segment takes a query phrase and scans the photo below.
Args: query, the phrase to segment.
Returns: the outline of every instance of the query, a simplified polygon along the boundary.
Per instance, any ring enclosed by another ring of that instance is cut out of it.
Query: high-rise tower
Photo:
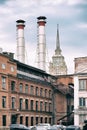
[[[37,67],[40,69],[44,70],[45,72],[46,68],[46,40],[45,31],[46,17],[45,16],[41,16],[37,18],[37,22],[38,28],[37,27],[38,31],[37,34],[38,32],[37,37]]]
[[[17,23],[16,27],[17,25],[17,60],[18,60],[23,63],[25,63],[25,43],[24,34],[24,30],[25,24],[24,26],[25,21],[23,20],[18,20],[16,21]]]
[[[57,32],[56,43],[56,47],[54,56],[52,58],[52,62],[50,62],[49,67],[49,73],[55,75],[63,75],[67,74],[67,68],[66,64],[64,60],[64,56],[62,56],[61,52],[62,52],[60,48],[59,34],[58,24],[57,26]]]

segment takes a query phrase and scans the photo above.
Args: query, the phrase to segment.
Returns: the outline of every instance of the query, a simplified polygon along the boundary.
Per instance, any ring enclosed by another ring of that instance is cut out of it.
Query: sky
[[[12,52],[15,54],[15,60],[16,58],[17,38],[16,25],[16,21],[19,19],[26,21],[25,24],[26,25],[24,31],[25,40],[26,54],[26,64],[30,65],[31,66],[35,66],[36,60],[37,54],[36,56],[37,40],[37,17],[41,16],[45,16],[47,18],[46,21],[47,21],[45,29],[46,35],[47,58],[47,62],[50,62],[52,59],[52,55],[53,57],[56,47],[56,42],[57,24],[59,24],[59,29],[60,45],[62,52],[63,57],[64,55],[65,60],[68,70],[68,74],[70,74],[74,73],[74,59],[78,57],[83,57],[87,56],[87,0],[0,0],[0,48],[4,49],[3,50],[3,51]]]

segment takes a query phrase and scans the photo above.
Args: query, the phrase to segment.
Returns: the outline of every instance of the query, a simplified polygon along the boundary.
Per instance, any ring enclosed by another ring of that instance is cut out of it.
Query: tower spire
[[[56,44],[55,55],[61,55],[60,43],[59,36],[59,24],[57,24],[57,33],[56,40]]]
[[[49,69],[50,74],[57,75],[62,75],[67,74],[67,67],[65,62],[64,57],[61,53],[62,52],[60,48],[59,34],[59,26],[57,23],[57,31],[56,42],[56,46],[55,53],[52,57],[52,62],[50,62]]]

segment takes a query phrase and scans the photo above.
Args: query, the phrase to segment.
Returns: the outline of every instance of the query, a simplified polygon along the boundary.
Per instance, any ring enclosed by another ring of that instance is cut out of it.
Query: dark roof
[[[49,74],[45,71],[37,68],[23,63],[18,61],[19,60],[14,60],[14,61],[17,65],[18,66],[27,68],[25,69],[30,69],[35,72],[40,73],[45,75],[50,76],[55,78],[55,76]]]

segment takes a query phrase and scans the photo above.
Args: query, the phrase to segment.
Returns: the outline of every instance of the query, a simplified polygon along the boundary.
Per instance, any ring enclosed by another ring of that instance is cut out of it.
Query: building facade
[[[75,125],[79,125],[79,126],[83,127],[85,119],[86,121],[87,119],[87,57],[77,57],[79,58],[75,58],[75,68],[74,83],[74,123]]]
[[[60,75],[62,76],[57,76],[57,81],[56,88],[58,88],[58,91],[55,91],[55,95],[56,99],[55,97],[56,103],[56,112],[57,110],[56,116],[58,121],[60,120],[62,121],[64,125],[70,125],[74,123],[74,115],[73,111],[74,107],[74,88],[73,79],[73,75]],[[60,103],[60,108],[59,106]]]
[[[0,54],[0,66],[1,64],[0,73],[0,79],[1,77],[0,84],[0,98],[1,102],[0,109],[0,126],[8,126],[13,123],[17,123],[24,124],[27,126],[32,125],[34,125],[40,122],[47,122],[51,123],[52,121],[52,95],[53,91],[52,87],[50,83],[50,78],[45,72],[38,69],[36,69],[32,67],[30,67],[22,63],[12,59],[11,57],[9,58],[7,53],[4,54]],[[45,78],[49,78],[48,80]]]
[[[46,73],[46,72],[36,68],[30,66],[20,62],[14,59],[12,53],[2,52],[4,53],[0,53],[0,79],[1,77],[0,84],[0,103],[1,101],[0,108],[0,126],[8,126],[13,123],[17,123],[27,125],[25,126],[35,125],[39,123],[45,123],[56,124],[58,120],[67,114],[68,106],[66,99],[66,94],[69,94],[66,92],[67,93],[63,93],[63,88],[61,91],[59,88],[60,85],[58,85],[57,80],[58,77],[55,77]],[[59,115],[58,114],[58,113],[63,113]],[[66,88],[66,85],[62,85],[65,86]],[[62,104],[59,103],[62,102]]]

